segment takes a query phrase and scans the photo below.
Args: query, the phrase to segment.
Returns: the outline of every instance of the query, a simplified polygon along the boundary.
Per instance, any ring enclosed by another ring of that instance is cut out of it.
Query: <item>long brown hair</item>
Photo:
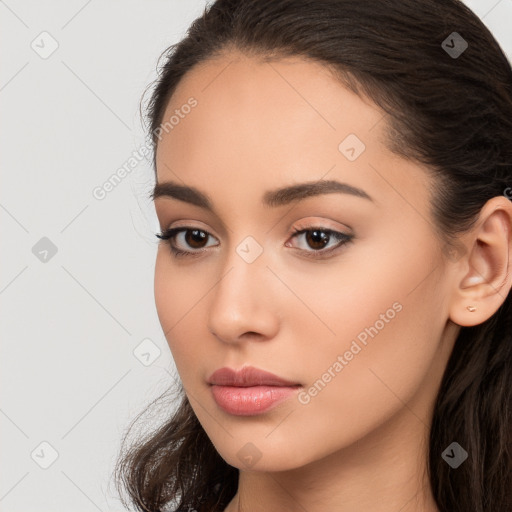
[[[427,166],[435,179],[431,197],[432,213],[442,241],[456,250],[457,236],[472,226],[486,200],[501,195],[512,185],[512,70],[508,60],[488,29],[470,9],[457,0],[216,0],[191,25],[185,38],[167,49],[147,107],[148,126],[155,150],[158,140],[157,132],[167,105],[182,77],[197,64],[234,49],[266,61],[294,55],[320,62],[335,72],[342,84],[374,101],[384,111],[390,150]],[[433,495],[441,512],[510,512],[512,508],[512,313],[510,293],[493,317],[475,327],[462,327],[449,360],[436,401],[429,443],[428,469]],[[237,490],[239,472],[220,457],[196,417],[179,382],[171,386],[180,403],[165,423],[125,450],[126,434],[115,470],[118,491],[123,485],[137,511],[177,510],[223,511]],[[455,440],[469,453],[466,462],[453,470],[440,455]]]

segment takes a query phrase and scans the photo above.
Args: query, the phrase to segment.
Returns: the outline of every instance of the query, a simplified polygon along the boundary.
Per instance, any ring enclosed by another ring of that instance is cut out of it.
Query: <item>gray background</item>
[[[108,0],[74,0],[45,2],[0,0],[0,52],[1,163],[0,218],[2,258],[0,266],[1,347],[0,368],[0,411],[1,445],[0,512],[123,511],[110,478],[123,433],[134,416],[169,386],[175,368],[154,307],[153,280],[158,226],[152,205],[147,196],[154,182],[150,161],[144,159],[132,168],[129,159],[146,141],[139,116],[139,101],[146,86],[155,78],[155,65],[162,50],[182,37],[191,21],[203,11],[206,1]],[[512,0],[469,0],[464,2],[482,18],[511,58],[512,54]],[[92,193],[126,163],[131,172],[101,200]]]

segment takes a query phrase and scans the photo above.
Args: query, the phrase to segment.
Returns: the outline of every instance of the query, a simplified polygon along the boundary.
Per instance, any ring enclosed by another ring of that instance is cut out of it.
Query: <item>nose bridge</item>
[[[272,336],[272,330],[277,326],[277,320],[272,310],[271,292],[269,288],[269,277],[271,273],[266,266],[266,260],[263,247],[253,236],[247,236],[240,242],[231,247],[222,264],[219,280],[215,286],[210,304],[209,317],[209,329],[224,341],[235,340],[245,332],[253,332],[268,336]]]

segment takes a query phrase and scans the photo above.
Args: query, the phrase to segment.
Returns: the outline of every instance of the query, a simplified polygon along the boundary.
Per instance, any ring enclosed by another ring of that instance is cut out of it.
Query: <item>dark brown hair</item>
[[[164,60],[146,110],[154,149],[158,142],[157,131],[169,100],[183,76],[198,64],[234,50],[266,61],[292,56],[315,60],[332,70],[343,85],[375,102],[384,112],[388,147],[397,154],[425,165],[432,175],[431,206],[436,229],[447,250],[446,258],[458,253],[457,236],[472,227],[483,205],[492,197],[501,196],[512,183],[512,70],[508,60],[488,29],[470,9],[457,0],[216,0],[191,25],[185,38],[162,54]],[[512,313],[510,293],[493,317],[475,327],[462,327],[444,373],[433,416],[427,465],[433,494],[441,512],[510,512],[512,508]],[[221,459],[196,417],[179,381],[173,386],[180,401],[174,415],[128,450],[122,450],[115,471],[118,488],[122,483],[137,511],[162,511],[167,504],[184,510],[223,511],[238,489],[238,470]],[[466,450],[469,458],[455,470],[440,455],[454,440]],[[460,54],[450,52],[450,48],[461,49],[463,40],[469,46]]]

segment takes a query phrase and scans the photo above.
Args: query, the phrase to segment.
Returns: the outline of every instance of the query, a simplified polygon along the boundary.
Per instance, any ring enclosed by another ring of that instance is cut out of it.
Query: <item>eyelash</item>
[[[304,233],[315,231],[319,231],[333,237],[338,240],[338,244],[331,248],[326,250],[322,249],[309,251],[301,250],[308,257],[315,259],[322,259],[328,257],[331,253],[336,252],[345,245],[351,242],[355,236],[318,226],[314,226],[307,228],[295,228],[292,233],[292,238],[296,237]],[[205,252],[205,248],[194,251],[186,251],[175,247],[172,242],[176,235],[184,231],[199,231],[207,234],[207,236],[211,236],[207,231],[189,226],[183,226],[166,230],[161,233],[156,234],[156,237],[164,241],[170,247],[172,254],[176,257],[196,257]]]

